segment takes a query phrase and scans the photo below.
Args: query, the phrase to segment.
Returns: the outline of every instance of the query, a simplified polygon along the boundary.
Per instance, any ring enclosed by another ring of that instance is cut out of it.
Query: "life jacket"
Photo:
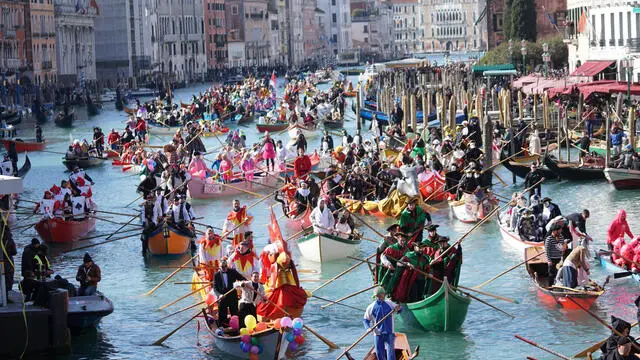
[[[48,259],[45,255],[44,259],[44,263],[43,261],[40,257],[40,255],[36,255],[35,254],[34,259],[37,263],[38,277],[39,280],[43,280],[45,277],[44,272],[45,270],[50,268],[50,264]],[[46,269],[45,266],[45,262],[46,264]]]

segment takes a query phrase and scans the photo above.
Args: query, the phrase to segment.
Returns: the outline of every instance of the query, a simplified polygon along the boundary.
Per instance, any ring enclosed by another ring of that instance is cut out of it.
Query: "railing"
[[[44,70],[49,69],[53,68],[52,67],[52,61],[50,60],[48,61],[43,61],[42,64],[41,68]]]
[[[640,38],[630,38],[629,40],[628,38],[628,43],[629,49],[631,53],[640,53]]]
[[[3,68],[14,69],[16,69],[20,67],[20,60],[16,58],[6,58],[4,59],[0,59],[2,60]]]
[[[6,38],[15,38],[16,36],[16,30],[13,28],[4,27],[2,30],[3,36]]]
[[[205,35],[201,34],[188,34],[187,37],[187,41],[200,41],[204,40],[203,37]]]

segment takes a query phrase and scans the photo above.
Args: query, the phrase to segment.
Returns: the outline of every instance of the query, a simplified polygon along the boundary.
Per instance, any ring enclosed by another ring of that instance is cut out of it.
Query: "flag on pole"
[[[270,242],[276,244],[281,251],[287,251],[287,245],[282,236],[281,231],[272,207],[270,209],[271,214],[270,215],[270,222],[268,227]]]
[[[549,12],[545,10],[547,18],[548,18],[549,22],[553,25],[554,29],[558,32],[558,30],[557,25],[555,21]]]
[[[586,13],[583,11],[581,14],[578,24],[578,25],[577,29],[579,33],[582,33],[586,31],[588,21]]]
[[[273,71],[269,82],[270,87],[272,87],[275,91],[276,87],[276,80],[275,71]]]

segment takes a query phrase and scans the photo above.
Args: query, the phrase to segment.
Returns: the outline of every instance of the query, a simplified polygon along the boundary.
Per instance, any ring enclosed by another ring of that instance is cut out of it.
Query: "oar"
[[[515,316],[508,313],[488,303],[483,300],[476,297],[476,296],[472,295],[467,292],[460,290],[460,286],[457,288],[452,285],[450,285],[452,289],[456,290],[465,295],[471,298],[500,312],[513,318],[515,318]],[[412,269],[435,281],[441,284],[444,282],[430,274],[424,272],[418,269]],[[367,262],[374,265],[375,265],[375,263]],[[470,290],[472,290],[468,288],[464,289]],[[349,257],[352,258],[354,257]]]
[[[580,358],[587,357],[588,354],[593,353],[599,349],[608,339],[608,336],[607,338],[602,340],[586,349],[572,356],[574,357],[571,358]],[[635,323],[631,324],[631,328],[635,327],[640,323],[637,322],[633,322]]]
[[[138,216],[134,217],[133,217],[126,223],[125,223],[113,233],[106,238],[105,240],[109,240],[112,236],[124,228],[125,226],[130,225],[130,223],[134,220],[138,218]]]
[[[581,309],[587,313],[603,325],[608,328],[614,333],[618,336],[622,337],[626,336],[619,331],[615,328],[610,325],[595,314],[578,302],[573,299],[572,297],[568,296],[565,298],[569,300],[572,302]],[[634,342],[631,342],[632,346],[637,350],[640,350],[640,346]]]
[[[152,345],[157,346],[161,345],[167,339],[178,331],[192,320],[202,314],[202,313],[203,312],[199,311],[198,312],[186,321],[170,332],[161,338],[155,341]]]
[[[341,358],[352,349],[369,334],[380,324],[395,313],[397,313],[395,309],[393,310],[383,317],[371,327],[361,336],[353,343],[340,354],[336,359],[337,360]]]
[[[138,214],[120,213],[113,212],[101,210],[94,210],[94,212],[99,213],[114,215],[127,216],[133,217],[137,217],[140,215]]]
[[[564,360],[571,360],[570,358],[555,351],[547,348],[534,342],[519,335],[515,334],[514,337],[533,346],[538,348]]]
[[[162,310],[184,299],[189,297],[205,288],[211,285],[206,285],[198,288],[181,297],[177,299],[158,308],[156,309],[158,310]],[[211,283],[206,283],[209,284]]]
[[[515,157],[521,153],[525,151],[525,149],[521,149],[520,151],[502,160],[495,164],[494,164],[486,169],[482,170],[481,174],[482,173],[486,173],[484,172],[490,171],[494,168],[503,163]]]
[[[311,296],[320,300],[328,302],[334,304],[343,306],[351,309],[360,311],[361,312],[365,312],[365,310],[354,307],[350,305],[345,304],[328,299],[321,297],[320,297],[316,295],[313,295]]]
[[[474,287],[476,289],[478,289],[497,279],[502,276],[515,269],[531,260],[532,260],[546,253],[543,251],[539,253],[517,264],[506,270],[486,281]]]
[[[96,219],[97,220],[103,221],[114,224],[118,225],[127,226],[133,226],[139,228],[137,229],[143,228],[143,226],[139,224],[135,224],[125,223],[118,222],[106,219],[107,218],[98,217],[94,215],[90,214],[90,217],[92,217]],[[134,217],[132,220],[135,219]]]
[[[102,235],[97,235],[89,237],[78,239],[78,241],[84,241],[107,236],[110,234],[100,234]],[[125,230],[120,232],[121,235],[127,233],[138,232],[141,230],[136,228],[137,229],[133,229]]]
[[[157,320],[157,321],[161,321],[165,319],[173,316],[178,314],[195,307],[203,304],[206,302],[203,300],[195,304],[190,305],[179,310],[175,312],[165,316]]]
[[[324,337],[318,333],[314,330],[310,328],[305,324],[304,323],[303,327],[310,332],[319,339],[332,349],[338,349],[339,347],[334,343]],[[270,303],[279,310],[281,311],[288,316],[291,317],[291,314],[274,302],[266,297],[263,297],[263,299]],[[261,295],[252,287],[247,287],[256,294]]]
[[[238,191],[240,191],[254,196],[262,198],[263,195],[257,193],[244,189],[222,182],[218,183],[224,186],[229,187]],[[272,194],[268,194],[269,197]]]
[[[121,237],[114,238],[109,240],[97,243],[87,245],[70,249],[63,252],[62,253],[64,254],[72,252],[79,250],[93,247],[97,246],[116,241],[130,238],[138,235],[137,233]]]
[[[143,197],[144,193],[140,195],[132,201],[126,205],[125,204],[125,208],[127,208],[134,203]]]
[[[181,270],[188,265],[194,259],[199,256],[197,254],[191,258],[181,265],[181,268],[179,268],[174,271],[166,277],[159,283],[153,288],[149,291],[146,293],[142,295],[147,296],[148,296],[152,294],[160,287],[174,276]]]
[[[315,289],[311,291],[311,293],[315,293],[316,292],[322,288],[348,273],[357,267],[363,264],[368,260],[377,255],[375,253],[362,260],[360,260],[355,264],[350,267],[339,274],[333,277]]]
[[[330,304],[323,305],[322,304],[321,309],[325,309],[325,308],[337,303],[341,303],[340,302],[355,296],[379,286],[379,284],[374,284],[366,288],[362,289],[331,302]]]

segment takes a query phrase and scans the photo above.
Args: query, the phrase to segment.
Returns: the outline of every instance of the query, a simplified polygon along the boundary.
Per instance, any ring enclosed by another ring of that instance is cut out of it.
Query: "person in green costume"
[[[429,213],[425,212],[422,208],[417,206],[417,198],[413,198],[408,201],[406,208],[401,212],[399,222],[400,230],[412,236],[417,233],[415,242],[422,242],[422,230],[427,220],[430,226],[431,223],[431,217]]]
[[[386,267],[381,266],[381,256],[387,248],[397,242],[394,236],[395,233],[399,231],[399,224],[393,224],[387,228],[387,234],[383,238],[382,242],[378,246],[376,250],[376,267],[374,273],[374,283],[378,283],[384,276],[388,270]]]
[[[389,294],[393,294],[393,291],[401,277],[404,269],[403,267],[397,267],[397,260],[402,258],[409,249],[407,246],[407,241],[410,235],[400,232],[396,232],[394,236],[398,242],[387,247],[381,256],[381,263],[384,268],[379,277],[380,281],[379,283],[385,290]]]
[[[394,301],[410,303],[421,301],[424,297],[426,281],[426,277],[420,272],[428,273],[429,258],[422,252],[421,245],[416,243],[411,251],[405,253],[400,262],[399,266],[405,266],[401,278],[396,287],[393,294]]]
[[[460,269],[463,261],[462,250],[460,244],[454,248],[448,251],[445,255],[432,265],[434,270],[434,274],[438,279],[443,280],[445,276],[453,286],[457,286],[460,275]],[[439,249],[436,254],[436,258],[447,250],[450,246],[448,243],[450,237],[441,236],[439,240]]]

